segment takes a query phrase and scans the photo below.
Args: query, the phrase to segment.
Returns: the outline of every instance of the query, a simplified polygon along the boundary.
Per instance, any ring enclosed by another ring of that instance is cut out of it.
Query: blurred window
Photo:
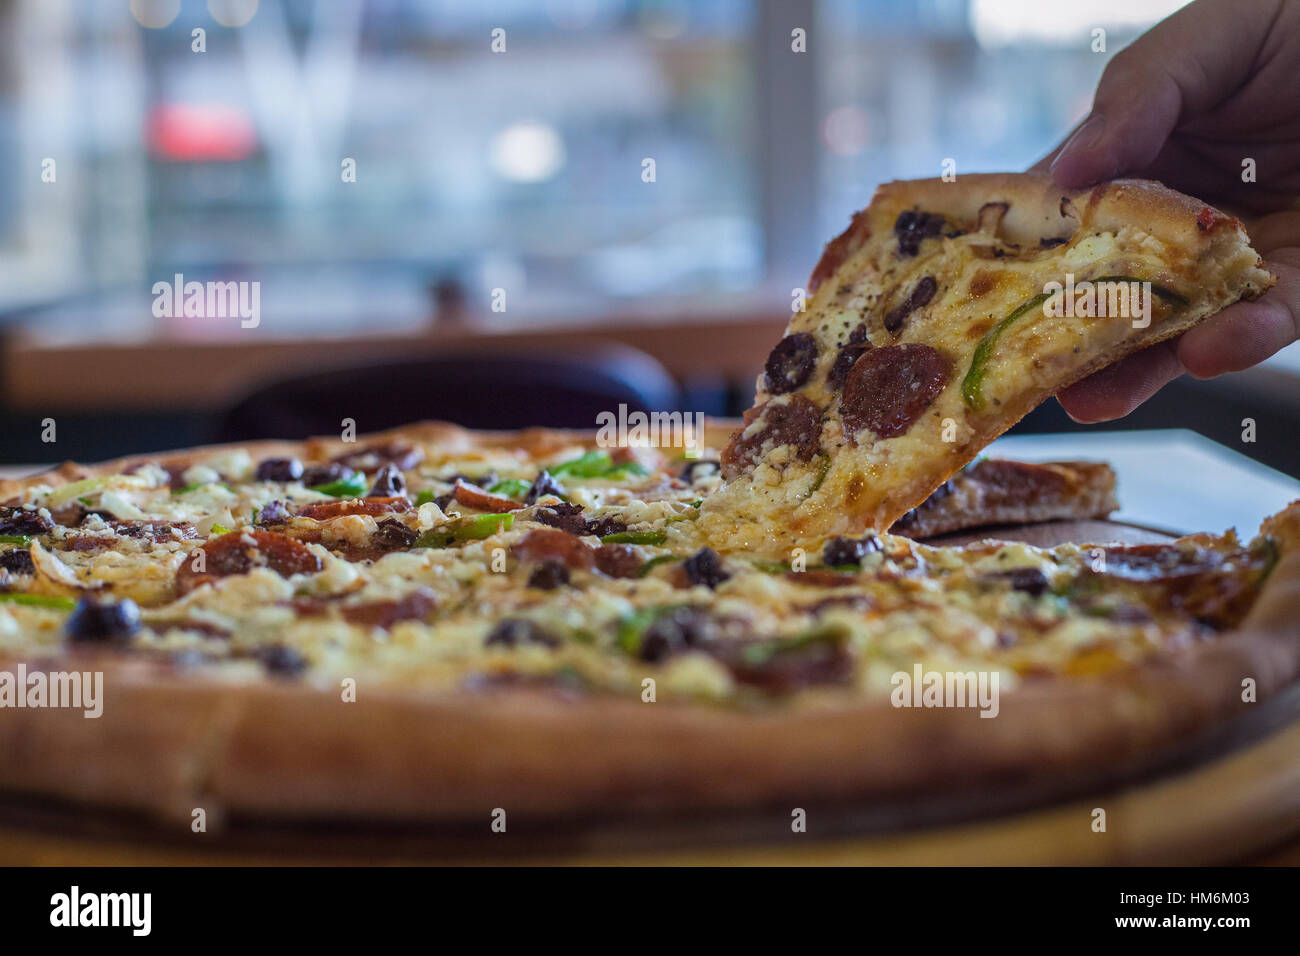
[[[893,179],[940,176],[943,160],[952,159],[957,173],[1024,170],[1043,156],[1088,112],[1094,88],[1112,54],[1189,0],[913,0],[904,4],[888,0],[823,0],[822,10],[828,49],[819,79],[822,199],[820,229],[828,237],[844,229],[849,213],[867,203],[876,184]]]
[[[6,308],[64,298],[43,332],[52,339],[230,336],[238,326],[152,318],[150,287],[159,280],[261,280],[262,334],[284,336],[415,330],[436,310],[468,310],[498,324],[618,313],[629,300],[700,302],[742,294],[782,309],[821,248],[884,179],[938,175],[945,157],[961,172],[1025,168],[1085,113],[1096,81],[1111,54],[1181,3],[1177,0],[910,0],[121,0],[0,0],[4,68],[0,77],[0,287]],[[492,289],[506,290],[506,313],[492,313]],[[793,49],[792,29],[807,29],[807,53]],[[1107,30],[1105,52],[1092,51],[1096,28]],[[42,180],[48,160],[58,168],[55,182]]]

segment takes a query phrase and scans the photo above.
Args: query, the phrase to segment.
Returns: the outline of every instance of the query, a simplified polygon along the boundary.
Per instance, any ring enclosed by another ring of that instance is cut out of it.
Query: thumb
[[[1154,63],[1120,55],[1109,64],[1099,84],[1091,113],[1065,142],[1050,166],[1051,176],[1063,187],[1080,188],[1142,170],[1154,161],[1179,119],[1182,99],[1177,84]]]

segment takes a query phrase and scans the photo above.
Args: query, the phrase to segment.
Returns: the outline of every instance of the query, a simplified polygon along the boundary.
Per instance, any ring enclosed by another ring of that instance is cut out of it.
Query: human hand
[[[1253,366],[1300,337],[1300,1],[1286,0],[1198,0],[1149,30],[1109,62],[1099,83],[1091,113],[1062,144],[1034,168],[1047,169],[1060,185],[1076,189],[1119,176],[1151,177],[1242,217],[1256,247],[1279,282],[1258,301],[1237,303],[1180,336],[1131,355],[1061,392],[1057,399],[1076,422],[1097,422],[1124,416],[1184,372],[1203,379]],[[1243,160],[1255,160],[1257,182],[1242,181]]]

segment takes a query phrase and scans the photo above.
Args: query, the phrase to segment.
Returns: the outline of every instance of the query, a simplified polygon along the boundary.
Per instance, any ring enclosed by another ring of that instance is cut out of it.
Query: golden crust
[[[1000,222],[999,235],[1020,245],[1038,244],[1041,240],[1069,238],[1078,230],[1115,232],[1138,223],[1144,231],[1199,258],[1214,244],[1248,245],[1248,238],[1240,221],[1197,199],[1150,180],[1124,179],[1103,183],[1089,189],[1069,190],[1059,186],[1046,174],[1027,173],[1015,174],[966,174],[949,183],[941,179],[893,181],[879,186],[871,203],[829,247],[814,272],[833,273],[826,256],[845,263],[875,233],[888,233],[900,213],[909,209],[940,212],[957,219],[974,221],[987,203],[1006,202],[1009,206]],[[1243,277],[1250,287],[1248,299],[1260,295],[1276,281],[1252,252],[1250,274]]]

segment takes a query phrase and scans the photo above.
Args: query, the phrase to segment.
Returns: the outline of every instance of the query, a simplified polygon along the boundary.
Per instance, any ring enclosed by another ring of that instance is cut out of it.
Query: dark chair
[[[295,438],[338,432],[342,418],[355,419],[359,433],[376,431],[423,419],[443,420],[478,429],[512,429],[533,426],[593,429],[599,412],[615,412],[622,403],[631,411],[678,410],[680,394],[677,384],[657,360],[631,347],[607,343],[588,344],[566,352],[534,350],[501,355],[505,341],[470,350],[439,354],[415,360],[389,361],[324,370],[278,381],[249,394],[227,414],[219,430],[219,441],[239,441],[266,438]]]

